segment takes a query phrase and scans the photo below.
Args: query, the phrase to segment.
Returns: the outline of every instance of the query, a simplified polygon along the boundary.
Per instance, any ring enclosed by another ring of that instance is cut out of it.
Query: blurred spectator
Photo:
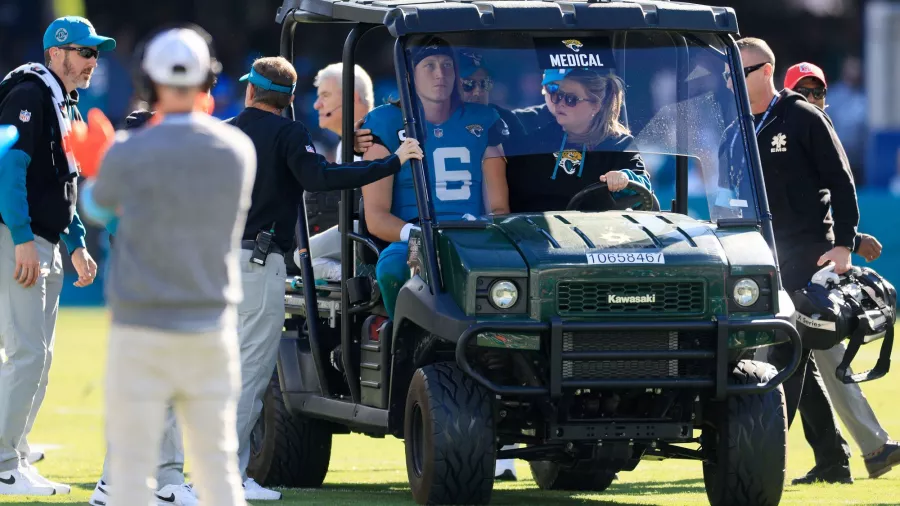
[[[841,74],[840,81],[831,85],[828,90],[828,102],[830,106],[827,111],[833,122],[835,130],[843,145],[852,168],[857,185],[864,184],[864,163],[866,144],[868,134],[867,121],[867,100],[865,92],[862,86],[862,66],[859,58],[851,56],[844,60]]]
[[[214,116],[221,119],[229,119],[240,113],[245,108],[241,98],[238,98],[236,80],[229,75],[222,73],[212,91],[212,95],[215,102]]]

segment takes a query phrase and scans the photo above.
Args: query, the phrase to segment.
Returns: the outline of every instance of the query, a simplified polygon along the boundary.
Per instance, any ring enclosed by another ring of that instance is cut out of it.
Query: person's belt
[[[252,251],[256,248],[256,241],[252,240],[242,240],[241,245],[242,249]],[[272,253],[284,256],[284,252],[276,243],[272,242],[271,247],[269,253],[272,254]]]

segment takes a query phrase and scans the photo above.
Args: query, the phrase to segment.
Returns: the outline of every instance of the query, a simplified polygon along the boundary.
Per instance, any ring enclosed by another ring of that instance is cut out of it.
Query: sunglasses
[[[472,92],[478,85],[483,91],[488,92],[492,89],[493,85],[493,80],[489,77],[480,80],[466,79],[461,79],[462,89],[466,92]]]
[[[823,86],[813,88],[805,87],[797,87],[793,90],[802,95],[807,97],[811,95],[816,99],[819,100],[823,99],[827,93],[827,88]]]
[[[66,51],[72,51],[76,52],[83,58],[88,59],[95,58],[99,58],[100,52],[96,49],[88,47],[78,47],[64,46],[59,48]]]
[[[758,64],[743,68],[743,71],[745,79],[752,73],[769,63],[770,62],[764,62]],[[725,80],[730,80],[732,76],[730,69],[723,72],[723,76]]]
[[[553,83],[545,86],[544,91],[549,97],[553,104],[558,104],[562,102],[568,107],[573,108],[577,106],[579,102],[594,102],[593,100],[586,98],[581,98],[574,94],[560,91],[558,84]]]

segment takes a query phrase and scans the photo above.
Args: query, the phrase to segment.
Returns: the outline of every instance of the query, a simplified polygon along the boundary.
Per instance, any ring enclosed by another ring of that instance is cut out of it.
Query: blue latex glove
[[[9,149],[15,144],[19,136],[17,128],[12,125],[2,125],[0,128],[0,157],[4,156]]]

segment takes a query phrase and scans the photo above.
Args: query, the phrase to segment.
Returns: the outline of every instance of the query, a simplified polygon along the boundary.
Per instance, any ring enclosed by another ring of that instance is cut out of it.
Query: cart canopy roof
[[[297,20],[326,22],[331,21],[365,23],[386,26],[394,37],[414,33],[432,33],[477,30],[598,30],[650,29],[738,34],[736,15],[732,8],[663,1],[610,1],[576,0],[564,2],[533,0],[489,0],[483,1],[449,0],[285,0],[277,15],[277,22],[282,23],[291,15]]]

